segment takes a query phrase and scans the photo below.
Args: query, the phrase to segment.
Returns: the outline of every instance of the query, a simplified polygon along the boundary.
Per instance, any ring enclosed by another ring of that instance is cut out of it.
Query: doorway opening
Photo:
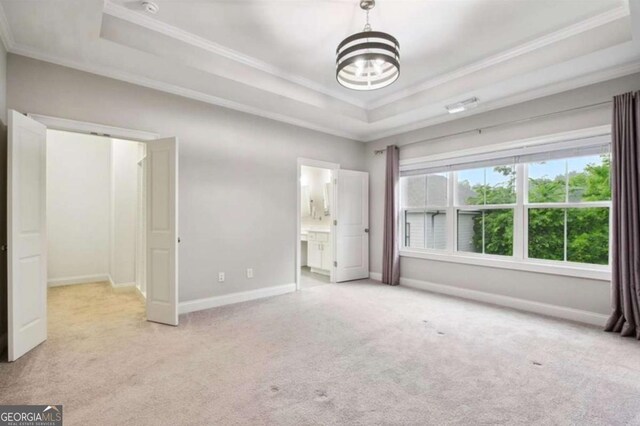
[[[295,264],[296,286],[298,290],[330,283],[337,283],[369,278],[369,181],[367,172],[341,169],[339,164],[316,160],[298,158],[297,205],[296,260]]]
[[[142,164],[147,151],[144,143],[95,135],[48,129],[46,133],[46,205],[48,303],[53,334],[63,322],[66,329],[92,322],[87,316],[104,316],[106,320],[130,318],[144,319],[146,285],[144,272],[144,192]],[[101,302],[98,308],[95,304],[96,299]]]
[[[302,165],[300,172],[300,253],[301,257],[300,266],[300,286],[302,289],[333,282],[332,278],[334,263],[334,239],[332,231],[334,203],[334,189],[332,169]]]
[[[48,318],[47,303],[49,284],[78,289],[82,287],[73,284],[96,282],[112,294],[119,294],[115,290],[129,289],[145,298],[146,303],[135,299],[142,315],[146,320],[174,326],[178,325],[178,145],[176,137],[160,138],[150,133],[52,117],[22,114],[9,109],[7,155],[7,284],[8,316],[7,334],[8,360],[14,361],[47,339]],[[57,154],[47,148],[49,144],[53,147],[57,136],[75,140]],[[84,299],[94,303],[86,309],[97,310],[103,309],[102,299],[89,296]],[[102,148],[103,156],[99,152],[84,152],[89,148]],[[102,136],[87,142],[89,135]]]

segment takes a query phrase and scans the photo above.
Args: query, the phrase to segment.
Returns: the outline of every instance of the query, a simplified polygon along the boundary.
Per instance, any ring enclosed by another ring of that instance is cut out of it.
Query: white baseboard
[[[234,293],[225,295],[193,300],[180,303],[178,311],[182,314],[232,304],[274,296],[290,293],[296,291],[296,283],[282,285],[269,287],[253,290]]]
[[[96,274],[94,275],[89,275],[69,277],[58,278],[50,279],[48,281],[48,286],[52,287],[70,285],[91,283],[100,282],[111,281],[109,274]]]
[[[400,278],[400,284],[404,286],[428,291],[497,305],[534,313],[593,325],[603,327],[608,319],[606,315],[593,312],[555,305],[532,301],[490,293],[445,285],[432,283],[420,280],[405,278]]]
[[[370,271],[369,274],[369,278],[376,281],[381,281],[382,275],[381,273],[373,272]]]
[[[119,283],[115,283],[112,279],[108,280],[110,281],[111,287],[115,290],[123,290],[129,291],[129,290],[133,291],[137,288],[135,282]]]
[[[146,303],[146,294],[140,290],[140,288],[136,285],[135,289],[136,293],[140,300],[144,303]]]

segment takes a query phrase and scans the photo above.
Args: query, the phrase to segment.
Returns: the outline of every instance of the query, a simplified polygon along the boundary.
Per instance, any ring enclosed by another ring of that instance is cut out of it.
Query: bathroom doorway
[[[335,265],[335,217],[335,185],[334,170],[338,169],[340,165],[312,160],[300,159],[298,168],[299,176],[298,192],[299,196],[298,257],[297,283],[299,289],[305,289],[334,282]]]

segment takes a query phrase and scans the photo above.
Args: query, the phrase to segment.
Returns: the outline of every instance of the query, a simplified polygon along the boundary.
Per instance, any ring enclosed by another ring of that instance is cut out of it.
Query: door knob
[[[364,231],[365,233],[369,233],[369,228],[365,228]]]

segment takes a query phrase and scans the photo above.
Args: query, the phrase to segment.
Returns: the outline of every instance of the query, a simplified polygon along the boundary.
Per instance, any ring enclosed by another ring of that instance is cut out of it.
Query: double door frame
[[[45,125],[48,130],[55,130],[124,140],[136,142],[143,142],[156,140],[160,138],[158,134],[150,132],[136,130],[103,125],[99,124],[37,114],[26,113],[28,117]],[[139,269],[141,265],[139,257],[140,255],[138,244],[140,239],[146,237],[146,217],[136,218],[136,227],[143,225],[142,229],[137,228],[136,235],[136,258],[135,262],[136,272],[134,280],[139,293]],[[140,182],[141,176],[139,172],[137,187],[140,192],[136,200],[137,204],[138,214],[146,211],[146,206],[139,204],[146,200],[144,193],[144,181]],[[110,247],[109,260],[111,266],[113,263],[113,248]],[[138,161],[138,166],[141,168],[144,157]],[[110,241],[113,242],[113,236],[110,236]],[[144,247],[142,253],[144,257]],[[142,276],[146,277],[146,272]]]

